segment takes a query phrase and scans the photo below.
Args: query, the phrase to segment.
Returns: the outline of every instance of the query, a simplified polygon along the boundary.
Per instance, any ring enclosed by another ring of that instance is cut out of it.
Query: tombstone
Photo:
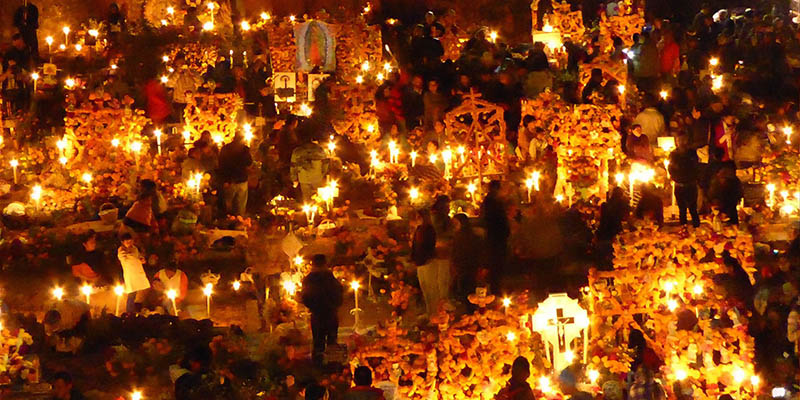
[[[571,299],[566,293],[550,294],[547,299],[540,303],[538,308],[534,314],[532,328],[540,334],[545,345],[545,354],[551,362],[555,372],[559,372],[573,363],[568,354],[575,355],[573,341],[583,334],[583,356],[584,364],[586,363],[589,320],[587,311],[580,306],[577,300]]]

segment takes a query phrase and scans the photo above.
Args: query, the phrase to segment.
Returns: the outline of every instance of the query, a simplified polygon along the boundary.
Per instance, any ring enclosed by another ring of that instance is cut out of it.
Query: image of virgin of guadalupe
[[[324,72],[333,72],[335,69],[335,39],[328,25],[322,22],[312,20],[302,24],[298,24],[295,28],[295,33],[297,52],[296,66],[298,70],[308,72],[318,67],[318,70]]]

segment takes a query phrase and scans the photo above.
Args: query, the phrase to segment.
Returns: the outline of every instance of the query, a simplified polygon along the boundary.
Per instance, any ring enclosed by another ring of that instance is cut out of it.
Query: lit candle
[[[243,125],[244,137],[245,143],[249,146],[253,138],[252,128],[251,124],[247,123],[246,123],[244,124]]]
[[[143,396],[141,392],[137,390],[138,391],[134,391],[131,395],[131,400],[143,400]]]
[[[260,18],[265,21],[271,19],[271,15],[270,14],[266,12],[262,12],[260,15]]]
[[[89,190],[91,190],[92,186],[91,184],[93,179],[93,175],[89,172],[86,172],[82,174],[82,178],[81,178],[86,184]]]
[[[40,77],[40,75],[36,72],[35,72],[31,74],[31,78],[32,78],[34,84],[33,88],[34,94],[37,90],[37,86],[38,80]]]
[[[207,5],[208,9],[210,10],[211,16],[211,23],[213,26],[215,17],[214,14],[215,5],[213,2],[209,2]]]
[[[336,145],[332,138],[328,143],[327,146],[328,154],[331,159],[334,155],[334,151],[335,153]]]
[[[531,203],[531,193],[533,186],[534,183],[533,178],[529,178],[525,180],[525,185],[527,189],[527,195],[528,203]]]
[[[237,280],[232,283],[232,284],[234,291],[239,291],[239,290],[241,286],[241,282]]]
[[[30,196],[33,201],[34,201],[36,211],[39,211],[42,192],[42,188],[41,186],[37,184],[32,188]]]
[[[65,38],[65,46],[68,46],[69,44],[69,34],[71,30],[69,26],[64,26],[62,29],[63,34],[64,32]]]
[[[662,99],[666,101],[668,98],[669,94],[667,90],[661,90],[659,94]]]
[[[354,292],[354,296],[355,306],[351,313],[353,313],[355,318],[354,323],[354,330],[359,324],[359,314],[361,310],[358,305],[358,291],[360,287],[360,283],[354,279],[350,284],[350,286]]]
[[[787,125],[788,126],[783,127],[782,130],[786,137],[786,143],[789,144],[791,143],[791,136],[793,132],[793,128],[792,127]]]
[[[410,152],[411,164],[412,168],[415,167],[415,162],[418,155],[419,154],[415,151],[411,151],[413,152]]]
[[[18,177],[17,170],[19,163],[20,162],[16,159],[12,159],[11,161],[10,159],[10,164],[13,170],[13,178],[14,184],[18,184]]]
[[[90,304],[90,297],[92,293],[93,289],[91,285],[87,284],[84,284],[80,289],[82,293],[85,297],[87,305],[88,304]]]
[[[61,301],[64,295],[64,291],[63,288],[59,287],[55,287],[51,292],[53,296],[57,301]]]
[[[504,314],[507,315],[508,313],[508,309],[511,304],[511,299],[508,297],[506,297],[502,299],[502,304],[504,308]]]
[[[175,289],[169,289],[167,292],[167,296],[170,300],[172,304],[173,308],[174,315],[177,317],[178,315],[178,311],[176,306],[176,302],[177,292]]]
[[[52,53],[51,49],[52,43],[53,45],[54,40],[52,36],[47,36],[45,40],[48,46],[48,55],[50,55],[50,59],[52,63],[52,57],[51,53]]]
[[[772,207],[774,204],[774,194],[776,189],[775,184],[771,183],[766,185],[766,189],[768,190],[769,195],[768,202],[767,206]]]
[[[419,189],[415,187],[411,187],[409,190],[409,198],[412,204],[419,198],[420,192],[419,194]]]
[[[135,153],[134,154],[135,158],[135,162],[138,167],[139,164],[139,154],[142,148],[142,143],[139,141],[135,141],[130,144],[130,150]]]
[[[213,284],[209,283],[207,283],[205,287],[203,289],[203,293],[206,297],[207,303],[207,316],[210,320],[210,314],[211,296],[213,292]]]
[[[119,316],[120,303],[122,295],[124,294],[124,287],[121,285],[116,285],[113,290],[116,297],[115,316]]]
[[[445,172],[444,170],[445,179],[449,179],[451,177],[450,170],[450,166],[452,159],[452,152],[449,147],[442,151],[442,158],[444,162],[445,166]]]
[[[161,155],[161,137],[163,133],[161,129],[155,129],[154,132],[154,136],[156,137],[157,141],[157,146],[158,154]]]

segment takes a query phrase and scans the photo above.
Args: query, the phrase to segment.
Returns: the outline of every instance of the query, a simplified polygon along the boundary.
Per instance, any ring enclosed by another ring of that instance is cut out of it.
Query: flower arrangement
[[[13,330],[5,329],[0,329],[0,385],[5,385],[15,383],[38,383],[39,379],[39,370],[38,359],[31,359],[26,356],[30,347],[33,343],[32,336],[22,328]]]
[[[194,141],[199,139],[203,131],[207,130],[211,132],[213,140],[219,145],[230,142],[239,128],[238,115],[242,112],[244,104],[243,99],[234,93],[212,94],[199,93],[188,98],[188,103],[184,110],[184,130],[189,132],[189,141]]]
[[[723,393],[751,392],[755,389],[748,378],[753,376],[753,339],[748,335],[745,312],[716,287],[713,278],[719,274],[731,273],[722,259],[724,250],[741,263],[751,280],[755,269],[753,259],[753,241],[749,234],[731,229],[719,234],[703,225],[692,233],[676,234],[663,232],[651,227],[621,235],[615,246],[615,270],[608,272],[591,271],[585,293],[594,319],[594,362],[614,373],[629,370],[630,355],[624,339],[619,334],[633,328],[642,332],[647,343],[666,363],[661,372],[669,381],[691,386],[695,398],[715,398]],[[716,350],[723,355],[718,359],[712,356]],[[718,389],[721,385],[726,389],[721,393]]]

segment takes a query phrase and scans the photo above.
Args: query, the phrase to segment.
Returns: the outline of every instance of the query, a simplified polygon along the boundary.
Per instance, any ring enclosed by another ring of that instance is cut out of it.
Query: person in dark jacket
[[[737,207],[740,201],[743,197],[743,191],[741,182],[736,175],[735,167],[731,161],[730,163],[724,163],[722,168],[718,172],[711,184],[710,193],[711,203],[717,206],[721,212],[727,216],[731,225],[738,225],[738,214]]]
[[[430,212],[426,209],[422,209],[418,211],[418,215],[421,221],[420,225],[416,229],[412,239],[411,258],[417,266],[421,266],[427,264],[431,259],[435,257],[436,251],[436,231],[432,223]]]
[[[488,259],[494,266],[490,272],[490,276],[492,291],[499,294],[499,280],[504,271],[506,262],[508,241],[510,234],[510,227],[506,210],[506,206],[501,194],[501,181],[494,180],[489,183],[487,196],[485,198],[481,208],[481,220],[486,230],[487,253]]]
[[[228,213],[235,215],[243,215],[245,211],[248,197],[248,171],[253,162],[249,147],[244,143],[244,139],[241,133],[236,133],[232,142],[227,144],[220,149],[218,171],[224,186],[223,194],[225,209]]]
[[[35,60],[38,60],[39,56],[37,31],[39,27],[39,12],[38,7],[31,2],[27,2],[15,11],[14,18],[14,25],[19,31],[23,38],[24,42],[30,53]]]
[[[358,366],[353,373],[353,379],[355,386],[349,389],[344,396],[344,400],[384,400],[384,395],[383,391],[372,386],[372,372],[368,366]]]
[[[531,388],[527,381],[530,376],[530,366],[528,361],[525,357],[519,356],[514,361],[511,368],[511,378],[506,385],[497,395],[494,399],[503,400],[531,400],[535,399]]]
[[[337,344],[339,322],[338,317],[338,310],[343,300],[343,287],[327,266],[326,257],[320,253],[312,257],[312,270],[302,281],[301,301],[310,310],[313,347],[312,358],[316,364],[321,364],[323,354],[327,347]]]
[[[466,214],[460,213],[453,217],[454,225],[454,230],[451,255],[451,269],[454,275],[456,285],[455,290],[461,301],[465,300],[469,294],[473,293],[477,285],[477,279],[478,271],[481,265],[482,257],[480,244],[480,239],[475,233]]]
[[[697,207],[697,203],[698,189],[697,184],[699,165],[699,160],[695,150],[689,147],[688,136],[681,135],[676,138],[677,144],[677,148],[670,154],[669,163],[669,174],[674,183],[674,195],[678,207],[680,224],[687,225],[687,208],[691,215],[693,227],[698,227],[700,224]]]
[[[53,380],[53,395],[52,400],[85,400],[85,398],[78,389],[74,387],[72,376],[67,371],[62,371],[55,374]]]

